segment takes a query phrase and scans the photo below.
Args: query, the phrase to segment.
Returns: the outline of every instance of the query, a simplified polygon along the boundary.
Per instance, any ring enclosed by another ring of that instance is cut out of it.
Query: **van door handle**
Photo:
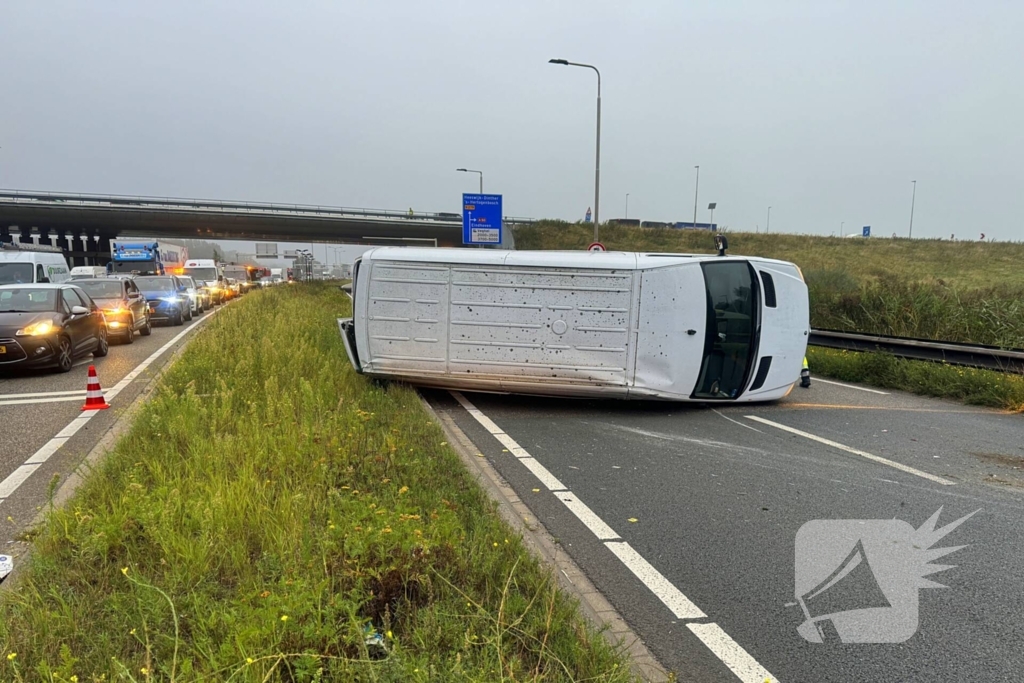
[[[696,334],[696,330],[692,329],[688,329],[687,332],[688,335],[692,336]]]

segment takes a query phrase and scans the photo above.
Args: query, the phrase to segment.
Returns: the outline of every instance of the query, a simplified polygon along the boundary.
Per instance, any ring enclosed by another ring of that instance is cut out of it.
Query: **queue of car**
[[[58,282],[50,281],[45,271],[36,272],[37,263],[26,261],[17,272],[0,273],[0,371],[9,368],[53,368],[60,372],[69,372],[77,359],[90,354],[99,357],[107,355],[110,340],[128,344],[134,343],[136,334],[150,336],[153,325],[163,323],[178,326],[237,296],[228,284],[217,280],[209,282],[186,275],[98,275],[93,271],[80,270],[72,275],[65,270]]]

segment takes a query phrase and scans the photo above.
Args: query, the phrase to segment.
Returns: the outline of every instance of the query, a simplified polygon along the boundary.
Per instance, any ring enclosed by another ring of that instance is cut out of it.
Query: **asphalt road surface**
[[[219,310],[214,309],[181,326],[155,326],[149,338],[137,335],[133,344],[111,342],[108,357],[95,358],[90,355],[78,360],[73,370],[63,375],[50,370],[0,370],[0,553],[14,556],[16,564],[25,547],[15,541],[48,502],[55,476],[58,484],[65,481],[104,434],[173,355],[173,351],[193,336],[195,328]],[[111,408],[99,411],[83,411],[89,365],[95,366],[101,386]]]
[[[435,409],[448,412],[662,663],[684,681],[811,682],[842,681],[1022,681],[1024,671],[1024,417],[897,393],[885,393],[817,381],[776,404],[719,406],[587,401],[426,392]],[[946,588],[917,588],[924,562],[955,567],[927,577]],[[926,522],[941,508],[937,528],[979,511],[940,539]],[[809,627],[826,642],[809,642],[797,631],[806,618],[834,615]],[[924,552],[929,548],[966,546],[942,557]],[[869,617],[859,636],[852,610]],[[802,526],[814,520],[851,520],[809,525],[796,541]],[[831,569],[848,568],[828,581]]]

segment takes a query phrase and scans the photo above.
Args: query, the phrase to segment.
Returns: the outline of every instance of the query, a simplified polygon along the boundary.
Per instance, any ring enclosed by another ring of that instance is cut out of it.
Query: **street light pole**
[[[844,227],[845,223],[846,222],[841,222],[841,237],[845,237]]]
[[[916,180],[912,181],[913,186],[912,199],[912,203],[910,215],[909,238],[912,238],[913,217],[914,211],[914,206],[916,198]]]
[[[772,207],[770,205],[768,208],[766,226],[766,234],[768,234],[770,226],[770,212]]]
[[[698,200],[699,178],[699,165],[695,166],[696,172],[695,193],[694,206],[693,223],[693,227],[696,228],[697,226],[697,204]]]
[[[628,218],[628,198],[629,200],[630,193],[626,193],[625,198],[625,214],[624,218]]]
[[[562,65],[582,67],[594,70],[597,75],[596,142],[595,185],[594,216],[594,241],[598,242],[599,220],[600,186],[600,152],[601,130],[601,78],[599,70],[595,66],[587,64],[570,62],[563,59],[550,59],[548,63]]]
[[[465,168],[460,168],[455,170],[459,172],[475,173],[479,175],[479,193],[483,195],[483,172],[478,170],[474,170]]]

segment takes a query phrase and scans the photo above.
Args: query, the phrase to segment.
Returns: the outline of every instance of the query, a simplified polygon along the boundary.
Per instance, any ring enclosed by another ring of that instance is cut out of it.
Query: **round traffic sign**
[[[587,248],[588,251],[595,252],[605,252],[606,250],[605,246],[599,242],[592,242]]]

